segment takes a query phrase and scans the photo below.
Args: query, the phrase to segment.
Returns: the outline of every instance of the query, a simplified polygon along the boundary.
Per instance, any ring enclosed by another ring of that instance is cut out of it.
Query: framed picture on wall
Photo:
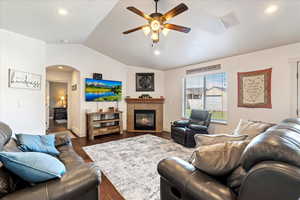
[[[146,92],[155,91],[155,84],[154,86],[155,78],[154,73],[136,73],[136,91],[139,92]]]
[[[9,69],[9,81],[8,86],[11,88],[30,89],[37,90],[41,90],[41,81],[42,77],[41,75],[28,72],[25,72],[12,69]]]
[[[261,70],[249,72],[239,72],[238,75],[238,107],[259,108],[272,108],[271,97],[271,84],[272,68]]]

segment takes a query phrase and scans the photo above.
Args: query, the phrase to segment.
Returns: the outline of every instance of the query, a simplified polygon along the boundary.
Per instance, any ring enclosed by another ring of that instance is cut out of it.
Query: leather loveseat
[[[205,172],[198,169],[189,163],[177,158],[169,158],[164,160],[159,163],[158,170],[161,176],[161,200],[299,200],[300,196],[300,119],[287,119],[254,138],[246,147],[240,157],[241,170],[232,172],[222,177],[212,176]],[[231,188],[227,182],[230,178],[240,188]]]
[[[0,168],[0,184],[4,184],[1,179],[9,180],[10,185],[8,189],[9,194],[4,195],[1,199],[2,200],[59,200],[99,200],[99,188],[101,173],[99,169],[92,164],[85,163],[83,159],[75,153],[69,135],[61,134],[56,136],[56,146],[60,153],[58,159],[64,163],[67,171],[65,175],[60,179],[56,179],[46,182],[34,185],[32,185],[21,180],[13,174],[8,171],[2,166]],[[0,145],[1,151],[15,152],[20,151],[17,147],[16,142],[11,138],[12,134],[12,130],[5,124],[0,122]]]

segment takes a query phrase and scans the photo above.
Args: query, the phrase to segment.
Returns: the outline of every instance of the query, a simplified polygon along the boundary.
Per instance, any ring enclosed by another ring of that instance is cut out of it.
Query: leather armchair
[[[171,136],[174,141],[187,147],[195,147],[195,142],[194,135],[197,134],[208,134],[208,130],[211,120],[211,115],[208,111],[198,110],[193,109],[191,112],[191,115],[189,119],[179,120],[172,123],[171,124]]]
[[[203,171],[201,171],[189,163],[177,158],[168,158],[160,162],[158,166],[158,171],[161,177],[161,200],[254,200],[281,200],[285,199],[290,200],[298,200],[300,197],[300,132],[300,119],[286,119],[276,126],[273,127],[264,133],[256,137],[248,144],[241,157],[241,167],[245,173],[235,174],[232,172],[223,177],[212,176]],[[226,180],[235,176],[239,186],[238,190],[230,186]]]
[[[84,199],[91,200],[99,200],[99,188],[101,173],[98,167],[97,167],[91,163],[85,163],[81,157],[77,155],[72,146],[71,138],[66,134],[60,134],[56,136],[56,146],[60,154],[57,158],[62,162],[63,162],[67,170],[66,174],[60,179],[54,179],[50,181],[30,186],[27,183],[12,175],[14,182],[23,182],[21,187],[17,187],[16,190],[6,195],[0,199],[7,200],[17,200],[15,199],[30,200],[34,199],[39,200],[80,200]],[[2,151],[7,151],[12,152],[19,151],[14,140],[11,138],[12,132],[8,126],[0,122],[0,147]],[[0,171],[5,170],[2,165]]]

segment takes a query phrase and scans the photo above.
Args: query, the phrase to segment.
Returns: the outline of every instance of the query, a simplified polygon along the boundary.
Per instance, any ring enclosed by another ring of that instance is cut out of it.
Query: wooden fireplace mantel
[[[145,104],[163,104],[165,100],[164,98],[126,98],[125,101],[130,104],[136,104],[140,103]]]
[[[130,132],[139,132],[143,133],[152,132],[162,132],[163,130],[163,113],[164,107],[163,109],[165,99],[163,98],[126,98],[125,100],[127,103],[127,131]],[[155,120],[156,127],[155,130],[136,130],[134,126],[135,120],[135,110],[155,110],[156,119]]]

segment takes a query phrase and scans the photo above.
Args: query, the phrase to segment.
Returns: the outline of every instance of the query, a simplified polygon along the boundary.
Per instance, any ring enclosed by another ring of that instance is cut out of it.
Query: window
[[[189,117],[192,109],[201,109],[210,111],[212,114],[212,121],[227,122],[227,73],[216,73],[215,74],[188,76],[184,79],[184,116]]]

